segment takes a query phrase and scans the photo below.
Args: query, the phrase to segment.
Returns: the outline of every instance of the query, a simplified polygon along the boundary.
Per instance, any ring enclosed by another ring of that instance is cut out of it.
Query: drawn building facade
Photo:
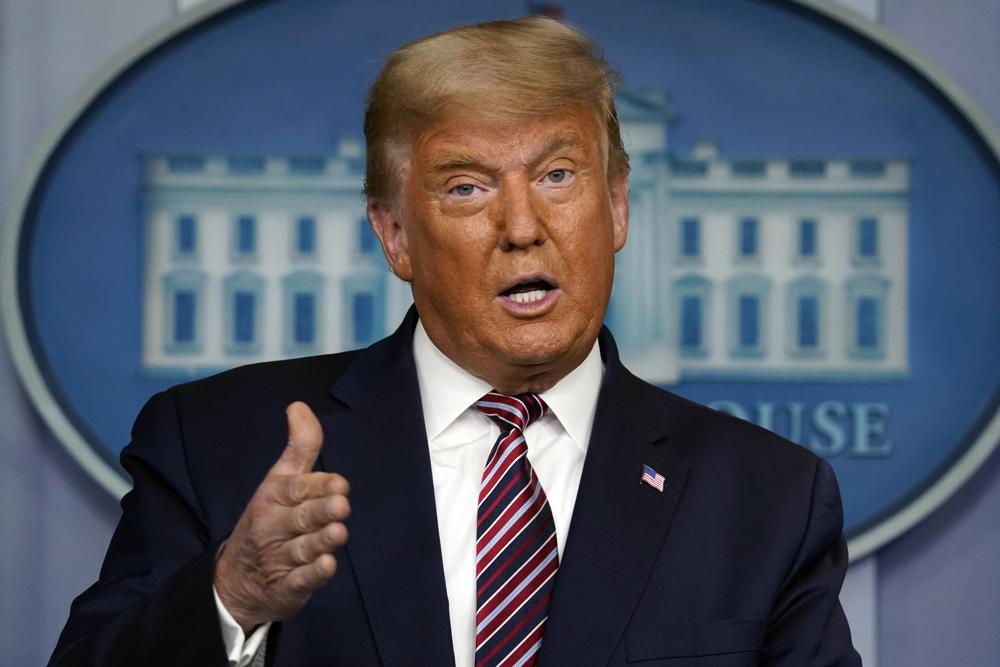
[[[626,361],[648,380],[665,384],[688,379],[888,378],[908,371],[907,268],[909,168],[905,159],[759,159],[723,157],[712,142],[699,143],[685,156],[669,150],[668,131],[672,111],[658,94],[626,91],[618,99],[623,132],[631,160],[629,241],[618,257],[614,292],[608,318]],[[340,350],[367,345],[392,330],[411,302],[408,286],[391,275],[364,215],[361,187],[364,154],[358,141],[344,140],[333,155],[317,157],[191,156],[151,155],[144,159],[146,255],[143,327],[143,368],[149,373],[199,373],[253,361]]]

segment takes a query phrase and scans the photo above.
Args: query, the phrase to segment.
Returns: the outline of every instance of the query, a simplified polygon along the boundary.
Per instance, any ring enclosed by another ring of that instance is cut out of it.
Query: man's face
[[[417,136],[405,169],[397,203],[369,202],[369,212],[394,273],[412,283],[414,300],[429,338],[454,362],[504,392],[543,391],[579,364],[589,352],[599,330],[611,290],[615,252],[623,246],[627,231],[627,177],[608,183],[603,129],[591,109],[574,107],[537,121],[498,124],[466,117],[440,121]]]

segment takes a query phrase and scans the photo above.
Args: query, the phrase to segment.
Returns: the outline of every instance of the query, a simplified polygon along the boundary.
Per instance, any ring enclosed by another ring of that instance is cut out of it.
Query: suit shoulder
[[[735,463],[748,470],[763,468],[792,469],[797,471],[814,470],[820,459],[810,450],[758,425],[709,407],[639,380],[643,384],[645,392],[657,415],[668,422],[670,437],[676,446],[686,447],[694,457],[723,461],[731,465]]]
[[[167,390],[179,403],[186,404],[208,402],[215,404],[233,402],[243,405],[265,396],[290,400],[306,400],[323,395],[356,358],[361,351],[356,350],[348,352],[250,364],[238,367],[201,379],[177,385]]]

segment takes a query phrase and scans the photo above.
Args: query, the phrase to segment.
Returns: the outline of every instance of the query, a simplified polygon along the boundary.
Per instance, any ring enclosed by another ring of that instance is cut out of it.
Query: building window
[[[824,283],[817,277],[809,276],[798,279],[790,284],[788,292],[787,330],[789,354],[794,357],[818,357],[824,355],[824,323],[825,289]]]
[[[849,161],[849,171],[852,177],[861,178],[877,178],[886,176],[886,164],[884,160],[866,159],[858,159]]]
[[[301,216],[296,220],[295,229],[295,237],[294,246],[297,254],[304,257],[316,255],[316,219],[312,216]]]
[[[202,171],[205,166],[205,158],[201,156],[185,155],[176,155],[167,157],[167,165],[170,172],[177,173],[197,173]]]
[[[674,310],[677,314],[677,337],[682,357],[702,357],[707,356],[709,348],[708,332],[709,298],[710,294],[709,283],[701,276],[687,276],[678,280],[675,285],[675,306]]]
[[[174,320],[173,339],[175,343],[183,345],[190,344],[195,341],[195,322],[196,294],[194,290],[184,289],[174,292]]]
[[[671,175],[675,177],[686,178],[702,177],[708,174],[708,163],[702,160],[697,160],[679,156],[670,156],[670,163]]]
[[[238,290],[233,293],[233,310],[234,314],[233,341],[238,345],[245,345],[250,344],[254,341],[256,333],[255,329],[257,306],[257,296],[254,291]]]
[[[225,348],[228,354],[250,354],[259,352],[261,348],[263,316],[263,291],[264,281],[260,276],[249,272],[239,272],[228,277],[224,283],[226,317],[225,328]]]
[[[700,221],[698,218],[690,217],[681,219],[680,224],[681,239],[680,237],[681,254],[683,258],[691,259],[700,257],[701,238],[700,231]]]
[[[299,271],[286,276],[283,280],[284,306],[283,318],[284,324],[284,349],[286,354],[291,355],[313,354],[320,351],[322,340],[322,312],[324,279],[322,274],[316,271]]]
[[[804,159],[802,160],[791,160],[789,163],[789,174],[795,178],[819,178],[825,175],[826,171],[826,163],[821,160]]]
[[[308,293],[295,293],[293,299],[293,333],[292,342],[296,345],[312,346],[316,340],[316,298],[314,294]]]
[[[167,354],[196,354],[201,351],[202,307],[202,295],[205,278],[203,273],[196,270],[182,269],[167,274],[164,278],[164,305],[163,332],[164,348]]]
[[[256,254],[257,246],[257,219],[251,215],[242,215],[236,218],[235,223],[233,245],[234,254],[238,256],[248,257]]]
[[[266,164],[264,157],[254,156],[230,156],[227,161],[228,170],[232,173],[242,175],[247,175],[260,174],[264,172]]]
[[[738,302],[739,312],[739,346],[744,349],[760,347],[760,299],[755,295],[741,295]]]
[[[375,340],[374,330],[375,304],[374,295],[368,292],[358,292],[353,295],[352,304],[353,339],[356,343],[362,345],[369,344]]]
[[[180,258],[188,258],[196,256],[197,252],[197,221],[194,215],[190,214],[181,214],[176,218],[175,229],[175,257]]]
[[[885,357],[886,334],[885,329],[889,281],[881,276],[856,276],[847,282],[848,344],[848,352],[850,357],[864,359],[880,359]]]
[[[699,296],[692,295],[681,298],[681,344],[683,348],[690,349],[701,348],[703,344],[703,299]]]
[[[378,240],[367,218],[361,218],[358,223],[358,251],[359,255],[368,257],[375,255],[378,247]]]
[[[346,347],[357,347],[368,346],[384,335],[385,291],[384,273],[380,271],[369,271],[359,272],[344,281],[344,298],[343,302],[346,312],[343,318]]]
[[[798,248],[798,256],[803,259],[815,259],[817,255],[817,235],[818,227],[815,219],[803,219],[799,221]]]
[[[290,173],[301,175],[314,175],[323,173],[326,166],[326,158],[317,156],[305,156],[303,157],[293,157],[289,159],[288,165]]]
[[[860,297],[856,303],[856,337],[855,344],[858,349],[869,350],[877,348],[879,343],[879,332],[878,319],[879,303],[878,299],[871,297]]]
[[[762,357],[766,352],[766,346],[770,282],[767,278],[757,275],[735,276],[729,283],[729,333],[730,353],[736,357]]]
[[[879,258],[879,231],[877,218],[869,217],[857,219],[856,229],[855,260],[860,263],[877,263]]]
[[[818,318],[818,300],[815,295],[800,296],[797,302],[797,347],[801,349],[815,349],[818,345],[819,339]]]
[[[732,160],[730,167],[731,173],[733,176],[745,178],[760,178],[766,176],[767,164],[764,160]]]
[[[756,218],[746,217],[739,220],[738,243],[738,253],[741,258],[752,258],[757,257],[759,247],[758,240],[759,222]]]

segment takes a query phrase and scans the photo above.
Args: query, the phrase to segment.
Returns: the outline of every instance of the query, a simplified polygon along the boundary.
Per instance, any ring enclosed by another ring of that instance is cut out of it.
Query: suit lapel
[[[320,416],[326,437],[321,455],[322,469],[340,472],[351,482],[352,515],[348,522],[350,536],[346,547],[361,593],[382,663],[394,665],[453,665],[454,658],[427,440],[412,352],[412,334],[416,319],[413,309],[393,336],[365,351],[329,392],[347,408]]]
[[[606,370],[567,542],[557,576],[540,658],[541,665],[604,664],[611,658],[645,586],[679,500],[689,467],[679,448],[670,447],[663,416],[656,414],[646,395],[649,389],[620,365],[611,335],[604,331],[600,339]],[[667,477],[663,493],[639,482],[644,463]]]

